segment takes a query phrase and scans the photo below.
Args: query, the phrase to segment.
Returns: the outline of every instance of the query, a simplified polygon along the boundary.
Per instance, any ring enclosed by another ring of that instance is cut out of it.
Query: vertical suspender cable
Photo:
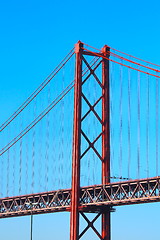
[[[10,161],[11,155],[10,148],[7,152],[7,161],[6,176],[6,181],[7,179],[6,185],[7,183],[6,189],[6,193],[8,197],[9,195],[9,178],[10,172],[9,171],[11,162]],[[9,125],[8,132],[8,137],[10,140],[10,127]]]
[[[150,97],[149,84],[149,74],[147,77],[147,105],[146,103],[147,107],[146,112],[147,112],[146,117],[147,115],[146,126],[146,159],[147,175],[147,179],[149,176],[149,110],[150,106],[149,105],[150,101]]]
[[[66,107],[67,105],[69,106],[69,110],[66,115],[70,118],[70,121],[67,121],[68,125],[67,131],[70,131],[69,138],[69,140],[67,144],[68,154],[68,158],[69,160],[68,165],[69,163],[68,168],[67,183],[67,188],[70,188],[71,186],[71,155],[72,157],[71,153],[71,149],[72,135],[71,133],[74,131],[71,131],[70,123],[74,124],[73,123],[73,118],[72,107],[73,109],[72,100],[72,93],[69,93],[69,96],[68,101]]]
[[[119,152],[119,176],[121,179],[122,175],[122,99],[123,95],[122,84],[122,64],[120,67],[120,101],[119,105],[120,117],[120,125],[119,140],[119,147],[120,145]]]
[[[113,142],[114,136],[113,130],[114,132],[113,124],[114,126],[113,121],[114,120],[113,113],[114,113],[113,108],[114,104],[113,106],[113,91],[114,85],[113,81],[114,79],[113,74],[114,66],[112,62],[110,64],[110,72],[109,70],[110,74],[110,145],[111,143],[110,150],[110,170],[111,176],[114,176],[113,169],[114,153],[114,146]]]
[[[91,175],[92,177],[91,172],[91,160],[94,153],[93,153],[90,151],[88,151],[88,158],[87,156],[88,162],[88,167],[87,171],[88,183],[86,184],[91,185]],[[88,88],[84,89],[86,90],[85,95],[89,96],[87,98],[87,99],[91,104],[91,95],[90,91],[91,87],[91,78],[90,78],[87,80],[88,84]],[[91,111],[87,118],[88,121],[87,126],[87,135],[90,140],[91,135],[90,126],[90,121],[92,121],[91,118],[92,118]],[[88,90],[88,95],[87,93]],[[83,160],[84,162],[84,159]]]
[[[65,179],[64,164],[64,146],[65,148],[64,143],[64,99],[62,99],[61,104],[61,138],[62,136],[61,141],[61,184],[62,186],[60,187],[64,188],[64,186],[65,188],[64,183],[66,183]],[[65,72],[65,67],[63,67],[62,74],[62,89],[64,89]],[[65,141],[68,141],[68,137],[67,140]]]
[[[29,164],[29,138],[28,134],[26,134],[25,147],[26,148],[25,151],[26,158],[25,161],[25,191],[27,195],[28,191],[29,190],[31,190],[27,188],[29,188],[29,183],[28,185],[29,179],[28,173],[29,171],[28,172]],[[29,115],[29,110],[28,108],[28,113],[26,117],[27,117],[27,122],[29,122],[29,118],[30,114]]]
[[[45,162],[45,187],[46,191],[48,191],[49,175],[49,139],[50,135],[49,131],[50,127],[50,115],[48,112],[46,119],[46,147]],[[47,100],[49,106],[50,100],[50,84],[49,82],[48,89],[48,93]]]
[[[38,182],[39,186],[39,191],[42,191],[42,184],[43,180],[42,169],[42,151],[43,147],[42,143],[43,135],[43,121],[44,120],[40,121],[39,132],[38,131],[39,137],[39,145],[38,143],[39,149],[38,153],[39,155],[38,168],[38,172],[39,184]],[[42,95],[40,95],[40,108],[44,109],[43,108],[42,99]]]
[[[58,188],[61,188],[61,177],[62,179],[61,172],[61,152],[62,154],[61,147],[62,147],[61,142],[61,138],[62,134],[61,129],[62,131],[61,125],[62,127],[62,122],[61,115],[62,117],[61,112],[61,108],[60,111],[58,118],[59,118],[57,122],[58,127],[59,131],[59,136],[58,141],[59,139],[58,146],[58,150],[59,148],[58,153],[58,165],[57,169],[58,173],[57,171],[58,179]]]
[[[19,193],[21,196],[22,184],[22,137],[20,140],[20,156],[19,169]]]
[[[51,127],[53,129],[52,132],[51,150],[52,156],[51,154],[52,158],[51,156],[52,168],[52,181],[51,183],[54,189],[56,189],[57,185],[57,176],[56,171],[57,167],[57,163],[56,159],[57,151],[54,150],[58,148],[56,148],[56,143],[55,139],[56,135],[56,120],[57,115],[56,113],[55,115],[53,110],[51,113],[51,118],[53,119]]]
[[[1,164],[1,183],[0,194],[0,198],[4,197],[3,186],[4,188],[4,174],[3,176],[4,172],[4,155],[2,155]]]
[[[31,189],[32,187],[31,191],[34,192],[35,178],[35,137],[36,135],[35,128],[33,129],[32,140],[32,178]],[[34,110],[33,114],[34,116],[34,120],[36,117],[36,97],[34,100]]]
[[[137,174],[139,179],[140,177],[140,72],[138,72],[138,89],[137,87],[138,94],[138,98],[137,105],[138,103],[137,109],[138,107],[138,126],[137,141],[137,159],[138,169]]]
[[[96,171],[98,168],[96,159],[95,154],[96,153],[93,153],[93,157],[92,162],[93,163],[92,168],[92,176],[93,174],[92,179],[93,183],[96,183]],[[96,81],[94,78],[93,85],[93,96],[92,94],[93,100],[93,104],[95,103],[97,99],[98,91],[96,87],[97,86]],[[94,115],[93,121],[93,125],[94,125],[93,129],[94,133],[93,131],[94,140],[96,138],[98,134],[96,130],[98,129],[97,120],[97,119]],[[94,58],[93,59],[94,61]]]
[[[46,122],[47,120],[46,127],[46,146],[45,161],[45,188],[47,192],[48,190],[48,181],[49,175],[47,174],[49,174],[48,170],[50,169],[48,168],[49,162],[49,123],[50,125],[49,118],[49,112],[47,115]]]
[[[20,145],[19,150],[20,148],[20,153],[19,158],[20,156],[19,161],[19,195],[21,195],[22,187],[22,144],[23,142],[21,137],[20,141]],[[21,120],[20,127],[22,131],[23,127],[21,126],[23,126],[22,122],[22,118],[21,116]]]
[[[26,167],[25,165],[26,169],[25,168],[26,171],[25,176],[26,174],[25,179],[25,186],[26,190],[25,188],[26,191],[26,195],[28,192],[28,179],[29,181],[28,175],[28,171],[29,163],[28,165],[29,161],[29,138],[27,133],[26,138]]]
[[[158,176],[158,170],[159,164],[158,166],[159,156],[159,152],[158,148],[159,142],[159,80],[157,76],[156,81],[156,176]]]
[[[130,76],[130,69],[128,69],[128,179],[130,179],[130,173],[131,157],[131,130],[130,132],[131,126],[131,84],[130,79],[131,81]]]
[[[95,165],[96,167],[95,162],[95,154],[93,154],[92,161],[92,179],[95,184]],[[96,93],[95,95],[96,91],[95,81],[94,80],[93,87],[93,96],[92,94],[93,100],[93,105],[95,103],[96,99]],[[94,130],[93,135],[94,136],[93,139],[97,138],[96,137],[96,126],[97,128],[96,124],[96,120],[94,115],[93,123],[94,127],[93,128],[93,132]]]
[[[7,169],[6,173],[7,177],[7,198],[9,195],[9,179],[10,171],[9,173],[10,165],[10,154],[11,156],[10,152],[10,148],[7,152]]]
[[[14,197],[15,191],[15,176],[16,162],[16,143],[14,146],[13,152],[14,150],[13,159],[13,163],[12,176],[13,180],[12,181],[13,186],[12,190],[12,194]]]
[[[12,175],[13,179],[12,183],[13,185],[13,189],[12,187],[13,191],[13,195],[12,195],[13,197],[16,193],[17,196],[17,191],[15,191],[17,186],[16,185],[17,172],[18,166],[17,167],[18,161],[17,163],[18,156],[18,152],[17,148],[18,144],[16,144],[14,145],[14,149],[13,164],[13,168],[12,172],[13,170],[12,174],[13,173]],[[17,124],[16,123],[14,127],[15,133],[18,128]]]

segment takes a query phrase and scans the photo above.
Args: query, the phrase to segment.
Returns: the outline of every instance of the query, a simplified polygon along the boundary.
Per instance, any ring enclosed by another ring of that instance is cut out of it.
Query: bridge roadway
[[[115,206],[124,205],[144,203],[152,202],[156,202],[160,201],[160,177],[155,177],[144,179],[134,180],[112,183],[105,185],[98,185],[83,187],[80,190],[80,211],[87,212],[100,212],[103,207],[107,209]],[[13,217],[17,216],[21,216],[33,214],[40,214],[44,213],[55,212],[70,211],[71,195],[71,189],[63,189],[65,190],[60,190],[27,195],[11,197],[1,198],[0,201],[0,218]]]

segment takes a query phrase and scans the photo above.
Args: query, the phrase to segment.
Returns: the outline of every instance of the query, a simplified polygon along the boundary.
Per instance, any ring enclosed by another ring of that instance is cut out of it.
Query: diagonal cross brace
[[[83,230],[79,236],[79,239],[84,235],[89,228],[93,228],[92,229],[99,238],[99,239],[103,240],[102,236],[100,234],[96,229],[93,224],[94,224],[94,222],[98,219],[101,214],[102,213],[98,213],[95,218],[91,221],[89,220],[83,212],[81,212],[81,214],[88,224],[87,227]]]
[[[102,133],[99,134],[95,140],[91,143],[91,142],[83,131],[81,129],[81,134],[83,135],[87,142],[88,142],[89,146],[83,153],[81,156],[82,159],[83,157],[86,153],[87,153],[90,148],[92,148],[96,154],[99,158],[101,160],[103,160],[101,156],[95,148],[94,145],[97,140],[102,136]]]
[[[101,124],[103,123],[102,120],[94,109],[95,107],[102,98],[102,96],[95,102],[93,106],[92,106],[88,100],[82,92],[82,96],[84,100],[85,100],[88,105],[90,109],[83,117],[81,120],[82,121],[85,119],[88,114],[92,111],[95,115]]]
[[[102,61],[101,61],[96,65],[94,69],[93,70],[87,61],[83,56],[82,59],[83,60],[90,71],[90,74],[83,80],[82,85],[83,85],[86,80],[92,75],[93,75],[96,80],[101,87],[102,88],[103,87],[102,84],[99,79],[95,73],[95,70],[98,68]]]

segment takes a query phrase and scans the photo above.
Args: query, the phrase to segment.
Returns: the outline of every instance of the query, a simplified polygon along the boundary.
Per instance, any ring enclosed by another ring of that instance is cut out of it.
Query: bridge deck
[[[80,211],[97,212],[104,208],[108,209],[108,207],[123,205],[136,204],[150,202],[156,202],[160,201],[160,177],[155,177],[153,178],[143,179],[112,183],[105,185],[96,185],[92,186],[82,187],[80,191]],[[35,194],[3,198],[0,199],[0,218],[13,217],[17,216],[21,216],[33,214],[39,214],[51,212],[55,212],[70,211],[71,195],[71,189],[63,189],[65,190],[60,190]]]

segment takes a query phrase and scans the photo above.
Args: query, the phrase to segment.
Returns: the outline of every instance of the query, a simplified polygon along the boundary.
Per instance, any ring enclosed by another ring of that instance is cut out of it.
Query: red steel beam
[[[73,141],[73,145],[72,166],[72,185],[71,206],[70,227],[70,240],[77,240],[79,235],[79,206],[80,186],[80,156],[81,136],[81,108],[82,88],[82,50],[83,45],[80,41],[75,45],[76,61],[76,69],[75,82],[74,103],[74,126]]]
[[[79,212],[97,212],[107,211],[108,208],[116,206],[136,204],[156,202],[160,202],[160,177],[153,177],[155,178],[139,179],[119,182],[111,183],[104,185],[100,185],[88,186],[80,188],[80,195]],[[12,197],[0,198],[0,218],[14,217],[19,216],[23,216],[33,214],[38,214],[56,212],[67,212],[71,211],[71,189],[63,189],[61,190],[53,191]],[[37,203],[31,208],[27,203]]]
[[[110,104],[109,83],[109,60],[103,58],[102,63],[102,86],[103,84],[102,91],[102,184],[104,185],[109,183],[110,181]],[[102,213],[102,238],[105,240],[110,240],[110,235],[111,237],[110,230],[111,232],[110,225],[110,211],[108,210],[103,212]],[[110,49],[107,45],[102,48],[102,53],[105,57],[109,58],[109,55]]]

